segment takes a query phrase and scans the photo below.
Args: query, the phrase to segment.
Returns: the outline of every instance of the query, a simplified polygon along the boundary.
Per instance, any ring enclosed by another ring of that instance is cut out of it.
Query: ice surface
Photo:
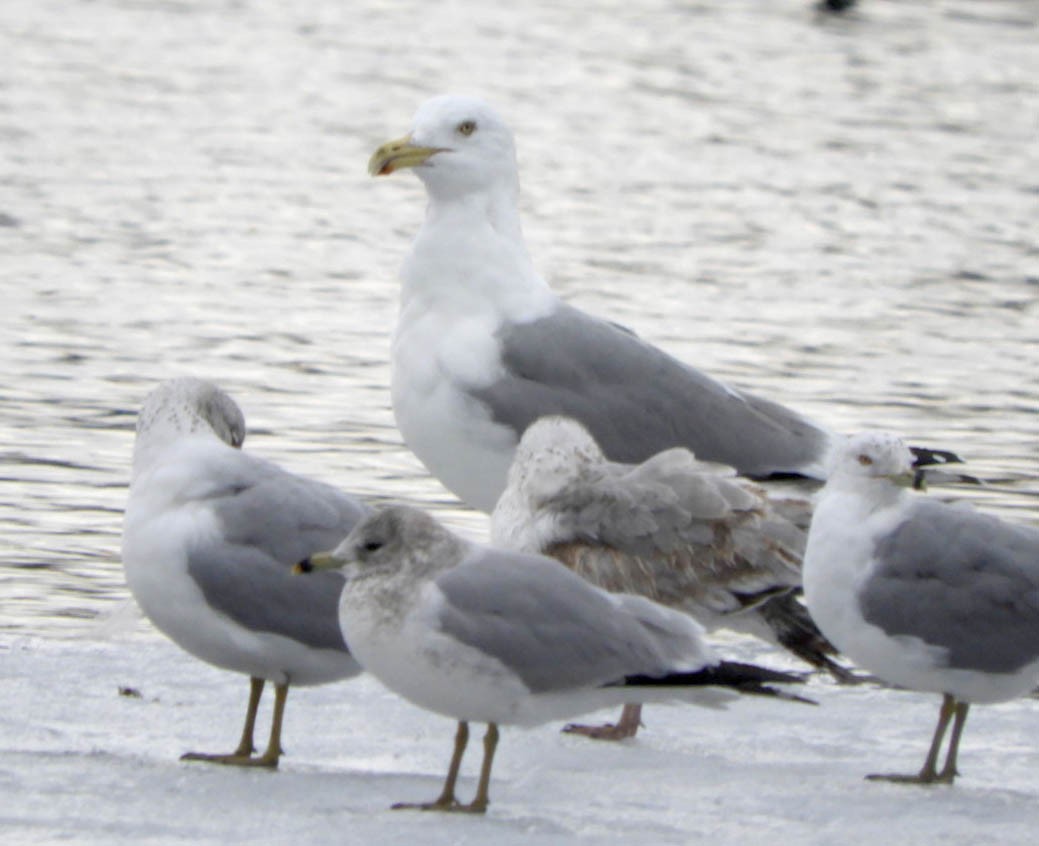
[[[937,698],[871,687],[839,688],[820,678],[807,686],[818,708],[748,698],[720,712],[679,705],[647,707],[645,728],[635,740],[614,746],[560,734],[558,725],[504,730],[491,789],[492,804],[485,818],[388,810],[392,801],[432,799],[439,790],[454,732],[449,720],[415,709],[368,677],[317,688],[292,690],[287,711],[281,769],[273,774],[178,761],[186,749],[225,751],[236,743],[248,689],[245,679],[201,664],[141,623],[112,633],[93,628],[77,639],[0,635],[0,839],[3,843],[172,844],[515,844],[592,843],[973,844],[1034,843],[1039,819],[1039,750],[1036,746],[1036,702],[1027,699],[976,709],[968,722],[961,757],[962,776],[955,786],[926,788],[866,783],[865,772],[915,769],[921,764],[937,711]],[[720,640],[723,651],[735,657],[791,666],[782,655],[743,639]],[[474,788],[478,743],[464,763],[459,797],[466,799]]]

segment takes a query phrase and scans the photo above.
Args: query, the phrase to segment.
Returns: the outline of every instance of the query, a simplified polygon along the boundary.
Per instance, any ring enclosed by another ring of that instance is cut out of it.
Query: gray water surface
[[[569,301],[620,322],[716,376],[790,404],[838,430],[887,427],[927,445],[958,449],[994,487],[966,494],[1005,517],[1039,523],[1039,4],[1025,0],[862,0],[855,15],[820,19],[801,1],[475,3],[218,0],[8,0],[0,6],[0,588],[4,629],[61,633],[114,609],[127,597],[118,552],[136,409],[158,380],[189,373],[215,379],[237,398],[250,425],[247,449],[367,497],[416,501],[472,535],[483,536],[487,520],[456,503],[402,445],[389,406],[387,359],[397,300],[396,272],[421,219],[425,196],[412,176],[369,180],[364,166],[375,145],[403,133],[418,102],[442,91],[481,92],[508,117],[518,137],[526,234],[537,265]]]

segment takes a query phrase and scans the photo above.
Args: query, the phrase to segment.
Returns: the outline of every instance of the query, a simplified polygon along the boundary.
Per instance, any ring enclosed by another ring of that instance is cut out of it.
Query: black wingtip
[[[915,470],[914,488],[922,490],[927,482],[953,484],[957,483],[979,485],[983,484],[982,480],[969,474],[957,472],[950,469],[945,469],[947,465],[964,463],[962,458],[954,452],[914,446],[910,446],[910,450],[914,457],[913,466]]]
[[[914,458],[913,464],[914,468],[940,466],[948,464],[959,464],[964,463],[962,458],[955,453],[950,451],[933,449],[925,447],[911,446],[909,448],[913,454]]]
[[[841,13],[849,10],[856,4],[856,0],[819,0],[815,5],[816,11],[823,13]]]
[[[838,683],[845,684],[856,683],[859,679],[852,670],[843,666],[833,658],[839,654],[818,628],[806,608],[794,592],[774,597],[760,606],[759,612],[769,626],[779,643],[792,654],[819,670],[827,672]]]
[[[708,669],[714,673],[716,677],[726,683],[736,684],[750,682],[768,682],[786,684],[805,684],[811,673],[778,670],[753,664],[731,661],[721,661],[720,663]]]
[[[808,676],[804,673],[791,673],[739,662],[723,661],[714,668],[725,686],[729,686],[743,694],[751,695],[768,696],[809,705],[819,705],[815,700],[777,689],[764,682],[788,684],[804,684]]]
[[[808,674],[786,672],[739,662],[722,661],[718,664],[692,672],[678,672],[656,677],[643,675],[627,676],[620,685],[635,687],[684,687],[703,686],[728,687],[745,694],[770,696],[806,704],[818,705],[814,700],[784,692],[770,686],[767,682],[785,684],[804,684]]]

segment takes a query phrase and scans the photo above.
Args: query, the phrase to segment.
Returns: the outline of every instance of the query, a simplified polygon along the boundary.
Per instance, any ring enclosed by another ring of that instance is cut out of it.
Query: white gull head
[[[867,489],[879,484],[908,487],[913,481],[913,455],[902,439],[893,433],[877,431],[860,433],[849,437],[834,451],[827,487]]]
[[[232,398],[213,383],[201,379],[187,377],[165,380],[147,396],[137,418],[133,465],[136,476],[151,457],[180,438],[191,436],[207,436],[214,437],[234,448],[240,448],[246,438],[246,425],[242,411]]]
[[[444,95],[425,101],[412,119],[411,140],[414,145],[440,150],[415,171],[435,200],[447,199],[490,190],[503,192],[514,201],[519,191],[515,146],[512,133],[500,115],[488,104],[476,98],[453,95]]]

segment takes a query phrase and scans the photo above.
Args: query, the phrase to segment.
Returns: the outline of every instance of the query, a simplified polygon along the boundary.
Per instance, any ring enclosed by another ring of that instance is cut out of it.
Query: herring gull
[[[801,562],[811,507],[805,499],[771,497],[760,486],[722,465],[700,462],[686,449],[674,447],[637,466],[608,462],[587,429],[571,418],[545,417],[530,425],[522,436],[509,471],[507,486],[491,516],[491,541],[500,547],[551,556],[600,588],[637,594],[688,613],[709,630],[720,626],[746,632],[781,645],[813,666],[824,668],[840,681],[851,681],[852,674],[829,657],[836,652],[818,630],[796,594],[801,584]],[[627,705],[616,725],[567,728],[603,740],[635,736],[640,723],[640,705]]]
[[[843,438],[786,407],[733,388],[673,358],[616,324],[591,316],[561,301],[534,268],[523,241],[518,207],[519,184],[513,135],[495,109],[479,99],[448,95],[430,99],[417,110],[409,135],[381,146],[368,163],[372,175],[387,175],[408,167],[424,182],[429,200],[425,219],[402,269],[401,311],[393,342],[392,401],[396,422],[408,447],[444,485],[471,506],[489,513],[501,494],[515,447],[524,429],[537,418],[555,413],[575,418],[589,429],[610,460],[636,464],[670,447],[687,447],[703,460],[723,462],[752,477],[799,476],[823,480],[831,451]],[[921,461],[938,463],[955,459],[953,454],[924,450]]]
[[[131,484],[123,527],[122,554],[127,583],[139,606],[154,625],[186,651],[211,664],[250,676],[251,686],[246,718],[239,746],[230,754],[187,753],[183,759],[238,765],[276,767],[281,751],[281,726],[289,685],[313,685],[347,678],[361,672],[343,640],[337,612],[342,576],[331,573],[316,581],[292,578],[291,567],[306,555],[337,543],[369,509],[357,500],[324,484],[295,475],[240,449],[245,436],[244,416],[231,397],[210,382],[186,377],[162,382],[146,399],[138,417]],[[275,704],[268,746],[263,754],[254,756],[253,733],[258,705],[266,680],[275,686]]]
[[[840,452],[815,509],[804,560],[804,590],[809,609],[822,631],[850,659],[888,682],[904,688],[942,694],[942,703],[930,750],[919,773],[907,775],[872,775],[868,778],[906,783],[952,783],[957,773],[957,750],[970,704],[1000,702],[1029,692],[1039,680],[1039,529],[1002,521],[962,504],[952,505],[918,496],[905,489],[913,482],[912,455],[899,438],[888,433],[867,433],[850,438]],[[936,769],[948,723],[953,724],[944,766]]]
[[[393,806],[449,811],[485,812],[490,775],[500,724],[535,725],[617,703],[680,699],[718,707],[742,692],[794,698],[763,683],[801,681],[800,677],[745,664],[719,661],[702,638],[702,628],[689,617],[637,596],[607,593],[593,586],[551,559],[475,544],[453,534],[421,509],[392,505],[361,521],[336,549],[301,562],[299,570],[342,568],[348,579],[340,603],[340,624],[358,662],[388,687],[415,704],[459,721],[454,751],[441,795],[434,802]],[[463,805],[455,798],[455,786],[471,720],[488,724],[480,777],[474,801]]]

